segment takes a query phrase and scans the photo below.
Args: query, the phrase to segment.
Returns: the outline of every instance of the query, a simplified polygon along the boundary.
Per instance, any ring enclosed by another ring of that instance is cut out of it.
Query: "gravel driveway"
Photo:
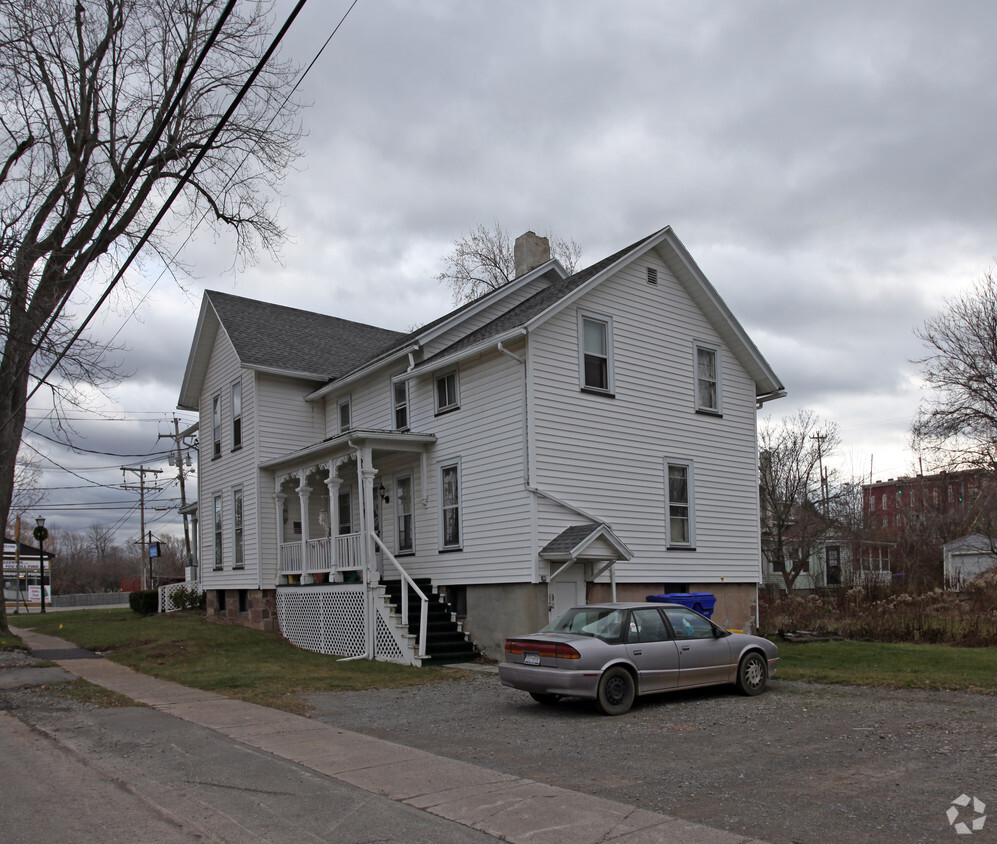
[[[676,693],[639,700],[627,716],[606,718],[579,700],[544,708],[524,693],[503,687],[495,674],[473,673],[443,684],[399,690],[306,695],[316,718],[341,727],[519,775],[776,842],[878,842],[997,841],[997,817],[970,837],[957,834],[945,813],[962,793],[979,799],[997,813],[997,697],[957,692],[904,691],[772,681],[766,693],[753,699],[716,689]],[[962,810],[955,823],[976,819],[972,805]]]

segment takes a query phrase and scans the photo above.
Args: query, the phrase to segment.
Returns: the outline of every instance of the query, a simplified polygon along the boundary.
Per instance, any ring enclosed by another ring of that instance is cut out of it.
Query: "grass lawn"
[[[277,636],[235,626],[210,623],[199,615],[163,614],[142,617],[127,609],[66,611],[18,616],[14,625],[63,638],[89,650],[101,652],[107,658],[147,674],[184,685],[298,713],[305,709],[294,695],[304,692],[364,690],[371,688],[399,687],[445,681],[456,673],[430,667],[421,669],[388,663],[363,660],[341,662],[332,657],[297,648]]]
[[[997,648],[978,648],[848,641],[789,643],[774,638],[780,649],[778,676],[783,679],[830,683],[838,683],[908,688],[963,690],[992,693],[997,692]]]

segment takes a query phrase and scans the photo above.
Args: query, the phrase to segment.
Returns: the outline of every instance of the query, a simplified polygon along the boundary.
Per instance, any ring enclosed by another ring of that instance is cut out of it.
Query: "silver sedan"
[[[602,603],[574,608],[537,633],[505,640],[505,661],[498,666],[502,684],[531,693],[536,701],[550,705],[567,696],[593,699],[606,715],[621,715],[629,710],[636,696],[709,685],[734,684],[743,694],[756,695],[765,690],[768,678],[776,674],[778,647],[763,637],[729,632],[693,610],[674,603]]]

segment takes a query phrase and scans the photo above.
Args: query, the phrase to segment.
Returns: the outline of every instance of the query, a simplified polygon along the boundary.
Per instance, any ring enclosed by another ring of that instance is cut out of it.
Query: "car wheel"
[[[758,652],[752,652],[743,657],[738,668],[737,679],[737,688],[743,694],[751,696],[759,694],[765,690],[767,682],[767,662]]]
[[[537,702],[546,705],[553,705],[559,702],[561,695],[553,693],[532,693],[531,691],[530,696]]]
[[[613,666],[602,675],[598,688],[597,704],[603,713],[609,715],[621,715],[626,713],[632,706],[635,696],[635,687],[633,678],[629,671],[621,666]]]

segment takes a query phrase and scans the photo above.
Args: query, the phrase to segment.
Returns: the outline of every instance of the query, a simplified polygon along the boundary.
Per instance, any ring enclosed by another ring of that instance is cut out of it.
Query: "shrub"
[[[206,606],[206,594],[197,587],[184,585],[180,585],[173,590],[170,597],[175,608],[179,610],[204,610]]]
[[[144,615],[154,614],[158,612],[158,590],[138,590],[129,593],[129,606],[136,613]]]

